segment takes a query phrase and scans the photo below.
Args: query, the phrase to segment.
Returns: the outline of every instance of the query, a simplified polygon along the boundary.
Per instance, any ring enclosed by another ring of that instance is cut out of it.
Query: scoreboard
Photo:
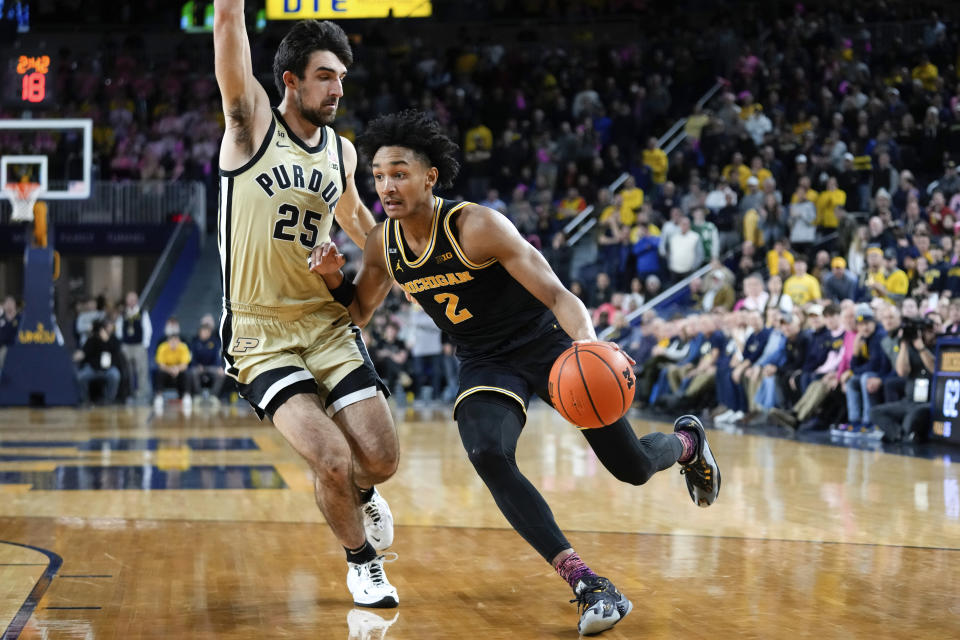
[[[47,108],[54,105],[54,88],[53,75],[54,71],[51,56],[43,52],[32,51],[16,53],[7,62],[7,71],[3,79],[4,85],[4,104],[13,108],[26,109],[34,109]]]
[[[960,337],[939,337],[936,345],[935,368],[932,382],[930,438],[937,440],[944,440],[960,444]]]

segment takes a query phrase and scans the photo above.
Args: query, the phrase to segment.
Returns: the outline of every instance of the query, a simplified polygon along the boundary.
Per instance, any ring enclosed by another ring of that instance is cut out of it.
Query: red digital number
[[[24,76],[22,82],[22,89],[21,100],[29,102],[38,103],[43,101],[46,93],[45,88],[46,77],[43,73],[35,72]]]

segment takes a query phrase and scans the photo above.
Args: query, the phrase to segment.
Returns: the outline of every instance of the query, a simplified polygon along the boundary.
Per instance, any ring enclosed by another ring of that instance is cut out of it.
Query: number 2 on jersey
[[[458,324],[473,317],[472,313],[465,308],[457,310],[457,305],[459,301],[459,296],[449,293],[441,293],[434,296],[435,301],[441,304],[446,304],[445,316],[454,324]]]

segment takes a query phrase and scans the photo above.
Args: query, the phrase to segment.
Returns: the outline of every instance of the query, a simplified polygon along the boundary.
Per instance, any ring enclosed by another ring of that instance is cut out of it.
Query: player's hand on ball
[[[634,359],[616,343],[612,342],[596,340],[577,340],[573,343],[598,343],[603,344],[613,349],[622,353],[625,358],[629,361],[631,365],[637,365]]]
[[[321,275],[333,273],[339,270],[346,263],[346,258],[338,250],[336,246],[333,242],[324,242],[314,247],[311,254],[308,259],[308,267],[310,271]]]

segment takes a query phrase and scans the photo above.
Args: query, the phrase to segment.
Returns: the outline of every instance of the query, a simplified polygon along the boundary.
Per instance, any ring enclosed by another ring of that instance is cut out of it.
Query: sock
[[[555,571],[575,590],[578,583],[583,578],[597,576],[582,560],[576,552],[565,557],[557,566]]]
[[[346,554],[347,561],[354,564],[363,564],[374,560],[377,556],[375,549],[365,540],[363,545],[362,545],[356,549],[351,549],[344,547]]]
[[[693,432],[688,430],[679,430],[675,434],[681,442],[683,449],[681,455],[678,459],[678,463],[685,464],[691,462],[695,454],[697,446],[697,439]]]
[[[371,500],[374,492],[374,487],[372,487],[365,489],[358,487],[357,486],[359,498],[359,504],[365,504]]]

